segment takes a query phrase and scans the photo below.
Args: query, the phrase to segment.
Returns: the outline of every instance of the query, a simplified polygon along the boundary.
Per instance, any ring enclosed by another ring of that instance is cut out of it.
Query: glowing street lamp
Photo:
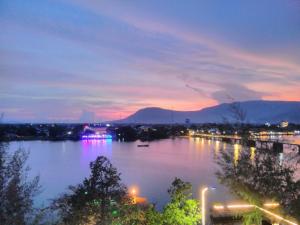
[[[201,191],[202,208],[202,225],[205,225],[206,208],[205,199],[205,194],[209,189],[213,190],[217,189],[213,187],[204,187]]]
[[[138,188],[136,186],[132,186],[134,187],[131,187],[129,192],[132,197],[133,201],[133,204],[136,204],[136,201],[138,192]]]
[[[134,188],[131,190],[131,193],[134,197],[136,194],[136,189]]]

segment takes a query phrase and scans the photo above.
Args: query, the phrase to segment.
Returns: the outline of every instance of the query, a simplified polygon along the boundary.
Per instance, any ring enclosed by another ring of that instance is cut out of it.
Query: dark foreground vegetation
[[[222,151],[220,156],[217,160],[217,162],[220,166],[220,170],[217,174],[221,182],[230,187],[233,193],[250,203],[261,207],[266,200],[272,200],[279,203],[281,207],[278,213],[284,215],[288,215],[292,216],[300,221],[300,182],[297,167],[299,163],[299,156],[292,153],[286,156],[285,163],[281,161],[279,154],[268,150],[258,149],[254,152],[248,151],[234,150]],[[244,215],[245,219],[245,224],[259,224],[262,214],[260,211],[256,210],[251,213]],[[238,158],[233,156],[239,154]]]
[[[34,215],[38,214],[38,210],[33,208],[33,198],[38,194],[40,190],[39,181],[39,177],[36,177],[29,181],[27,174],[29,169],[26,166],[26,161],[29,154],[23,150],[17,150],[14,154],[10,155],[6,152],[6,146],[0,143],[0,224],[6,225],[11,224],[11,225],[18,224],[16,225],[26,224],[25,221],[28,221],[30,223],[34,223],[35,217]]]

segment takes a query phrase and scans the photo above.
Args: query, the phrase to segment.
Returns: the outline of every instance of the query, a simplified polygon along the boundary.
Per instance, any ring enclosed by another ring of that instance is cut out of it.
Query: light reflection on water
[[[252,162],[253,162],[255,158],[255,154],[256,148],[254,147],[250,147],[250,158]]]
[[[234,144],[234,164],[237,165],[239,158],[241,147],[239,144]]]
[[[32,169],[31,174],[35,175],[40,174],[43,191],[37,199],[38,204],[43,202],[47,205],[47,199],[51,199],[65,191],[68,185],[74,185],[82,181],[84,177],[89,176],[89,163],[94,160],[100,155],[108,157],[121,174],[122,180],[127,186],[136,185],[139,189],[140,195],[149,199],[150,202],[157,203],[160,208],[168,201],[168,197],[167,190],[173,180],[176,176],[193,184],[193,190],[195,197],[199,198],[200,187],[207,185],[217,187],[216,191],[209,193],[208,196],[209,202],[227,202],[236,198],[231,194],[227,188],[219,183],[215,174],[217,166],[214,160],[221,150],[234,148],[234,159],[237,160],[242,149],[240,145],[232,145],[217,141],[209,140],[198,138],[193,139],[177,138],[150,142],[149,148],[143,148],[137,147],[138,142],[132,142],[128,143],[106,140],[74,142],[68,141],[60,142],[38,141],[16,142],[11,142],[9,147],[10,151],[14,151],[19,147],[23,147],[30,150],[29,164]],[[251,155],[256,153],[251,150]]]

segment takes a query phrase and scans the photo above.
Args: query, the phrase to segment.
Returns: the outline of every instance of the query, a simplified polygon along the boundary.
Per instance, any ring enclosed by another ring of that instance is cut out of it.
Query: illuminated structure
[[[87,139],[85,140],[92,139],[112,139],[112,135],[108,134],[96,135],[98,134],[87,134],[89,135],[84,135],[80,136],[83,138],[81,139]]]
[[[280,123],[280,127],[283,128],[288,127],[289,123],[288,121],[283,121]]]
[[[90,140],[107,139],[112,139],[112,135],[107,133],[107,128],[105,127],[91,127],[87,125],[85,126],[84,127],[83,132],[81,136],[82,139],[85,140]]]

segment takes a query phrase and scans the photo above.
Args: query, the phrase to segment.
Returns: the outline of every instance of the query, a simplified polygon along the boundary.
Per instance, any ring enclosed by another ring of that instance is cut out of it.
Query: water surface
[[[235,154],[233,157],[237,157],[241,147],[236,145],[235,146],[217,141],[207,140],[199,138],[177,138],[151,142],[148,148],[136,147],[140,142],[130,142],[130,143],[105,140],[97,141],[80,141],[76,142],[68,141],[55,142],[45,141],[33,141],[11,142],[8,150],[13,151],[21,147],[30,151],[28,163],[31,168],[30,175],[40,175],[43,191],[37,198],[35,202],[40,203],[48,204],[48,200],[54,198],[67,189],[68,185],[75,185],[82,181],[84,177],[89,176],[89,163],[101,155],[108,157],[121,174],[122,182],[126,184],[128,187],[135,186],[139,188],[139,195],[147,198],[150,202],[157,203],[160,208],[168,201],[168,197],[167,190],[174,178],[178,177],[193,184],[194,197],[199,198],[199,189],[205,185],[216,187],[216,190],[210,192],[208,197],[210,202],[227,202],[237,198],[231,194],[228,188],[219,183],[215,173],[218,168],[215,159],[221,149],[228,150],[233,147]]]
[[[82,181],[84,177],[89,176],[89,163],[94,160],[100,155],[108,157],[121,174],[122,181],[129,187],[133,185],[139,187],[139,194],[147,198],[151,202],[157,203],[160,207],[168,201],[168,197],[167,190],[174,178],[178,177],[193,184],[193,190],[195,197],[199,198],[199,191],[202,186],[207,185],[217,187],[217,190],[213,191],[209,194],[210,201],[227,201],[233,198],[228,189],[220,184],[215,175],[217,166],[213,160],[221,147],[231,148],[230,144],[226,146],[220,142],[215,142],[198,138],[196,139],[178,138],[151,142],[148,148],[137,147],[139,142],[130,142],[130,143],[111,141],[99,141],[79,142],[65,141],[61,142],[37,141],[11,142],[9,146],[11,152],[21,147],[30,151],[28,163],[31,168],[30,175],[40,175],[43,192],[37,197],[37,202],[47,204],[49,199],[53,198],[65,191],[68,185],[74,185]]]

